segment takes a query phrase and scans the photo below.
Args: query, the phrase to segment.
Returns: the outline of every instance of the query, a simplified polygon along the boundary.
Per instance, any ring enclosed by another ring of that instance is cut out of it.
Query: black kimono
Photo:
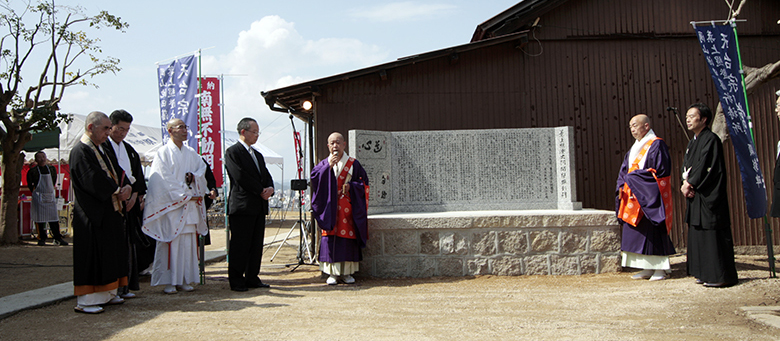
[[[74,291],[76,296],[111,290],[127,284],[128,267],[127,256],[128,249],[124,235],[124,220],[120,212],[114,210],[112,196],[119,188],[118,183],[103,170],[96,155],[89,145],[79,141],[72,149],[69,157],[71,181],[71,187],[75,196],[72,227],[74,231],[73,248]],[[102,158],[109,168],[109,156],[104,154]],[[117,164],[114,159],[110,164]]]
[[[128,258],[129,270],[128,285],[130,290],[140,290],[139,279],[139,272],[149,267],[154,259],[156,242],[141,231],[143,213],[140,207],[140,202],[136,202],[132,209],[125,213],[126,232],[125,236],[128,246]],[[121,141],[127,152],[131,170],[130,172],[136,181],[132,185],[132,192],[137,193],[139,198],[146,194],[147,188],[143,172],[143,168],[139,154],[136,151],[129,143]],[[119,158],[115,151],[110,136],[102,145],[103,149],[112,160],[118,160]],[[122,171],[129,172],[125,170],[118,163],[114,165],[117,173],[121,178]]]
[[[722,144],[718,136],[708,128],[704,128],[697,137],[689,142],[683,163],[683,180],[687,174],[687,182],[694,187],[695,194],[693,198],[687,198],[687,207],[685,219],[689,226],[687,260],[688,274],[708,283],[717,283],[736,284],[738,280],[735,264],[727,194],[727,177]]]

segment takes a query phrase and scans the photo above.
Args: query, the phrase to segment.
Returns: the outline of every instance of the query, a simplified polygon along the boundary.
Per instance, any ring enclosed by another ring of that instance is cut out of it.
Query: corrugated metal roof
[[[537,18],[541,15],[568,1],[569,0],[526,0],[520,2],[506,10],[478,25],[472,37],[472,42],[474,42],[530,29],[534,24]]]
[[[318,96],[322,90],[322,86],[376,73],[377,78],[382,78],[388,70],[401,67],[444,56],[449,56],[453,60],[457,60],[459,53],[516,40],[519,46],[527,43],[527,32],[519,32],[514,34],[461,45],[400,58],[395,61],[340,74],[268,91],[260,93],[265,99],[267,105],[273,110],[281,110],[286,111],[291,108],[295,115],[305,119],[307,115],[301,107],[302,101],[309,100],[314,96]]]

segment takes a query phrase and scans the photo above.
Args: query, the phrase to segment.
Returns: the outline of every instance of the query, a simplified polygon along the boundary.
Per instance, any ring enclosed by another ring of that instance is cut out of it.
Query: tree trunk
[[[0,196],[0,226],[0,244],[20,244],[18,206],[18,201],[21,184],[21,172],[24,162],[24,154],[20,152],[22,147],[26,141],[20,144],[18,140],[31,140],[30,134],[25,134],[17,139],[18,132],[10,128],[8,134],[2,142],[3,154],[1,167],[3,180],[2,191],[2,196]]]
[[[745,91],[746,95],[751,95],[760,87],[773,79],[780,77],[780,60],[766,65],[760,68],[756,68],[748,66],[743,66],[745,73]],[[712,126],[712,131],[716,133],[724,143],[728,138],[728,129],[727,131],[725,117],[719,100]]]

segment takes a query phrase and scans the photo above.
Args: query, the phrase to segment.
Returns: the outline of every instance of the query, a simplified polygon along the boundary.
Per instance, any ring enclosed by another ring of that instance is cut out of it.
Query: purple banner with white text
[[[198,103],[196,97],[198,90],[197,60],[194,55],[181,58],[170,63],[158,66],[158,88],[159,92],[161,125],[163,142],[169,135],[166,129],[167,122],[175,118],[181,119],[188,127],[188,137],[187,144],[198,151],[198,144],[196,136],[198,132]]]

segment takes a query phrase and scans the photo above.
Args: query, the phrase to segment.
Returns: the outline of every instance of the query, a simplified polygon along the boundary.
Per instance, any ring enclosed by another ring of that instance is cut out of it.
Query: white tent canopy
[[[252,147],[258,151],[262,154],[266,164],[276,164],[283,167],[283,157],[259,142],[256,142]],[[238,142],[239,134],[235,131],[224,131],[225,149],[229,147]]]
[[[162,138],[162,132],[160,127],[155,127],[145,126],[133,123],[125,139],[125,141],[134,147],[144,161],[151,162],[155,155],[157,150],[163,145]],[[59,127],[61,131],[60,138],[60,148],[51,148],[43,149],[49,159],[58,159],[64,162],[68,162],[69,155],[70,151],[79,141],[84,132],[86,116],[82,115],[72,114],[73,120],[69,123],[60,123]],[[264,157],[267,164],[274,164],[283,165],[283,157],[260,143],[256,143],[252,146],[259,151]],[[226,131],[225,140],[226,148],[237,142],[238,138],[238,133],[234,131]],[[30,161],[34,159],[34,153],[28,153],[25,160]]]
[[[256,142],[252,147],[258,151],[263,155],[266,164],[275,164],[283,168],[283,157],[269,148],[258,142]],[[225,149],[237,143],[239,135],[236,131],[224,131],[225,136],[224,137]],[[158,149],[162,146],[162,143],[158,143],[148,150],[144,155],[145,159],[151,162],[154,158]],[[161,136],[161,132],[159,129],[158,132]]]
[[[73,120],[69,123],[62,122],[58,125],[61,131],[60,138],[60,148],[48,148],[43,150],[49,159],[58,159],[68,163],[70,150],[79,142],[81,137],[84,133],[86,116],[83,115],[71,114]],[[160,140],[161,132],[159,128],[138,125],[132,124],[130,130],[124,140],[131,144],[142,157],[148,151],[158,144]],[[29,161],[34,159],[34,153],[28,153],[25,158]]]

